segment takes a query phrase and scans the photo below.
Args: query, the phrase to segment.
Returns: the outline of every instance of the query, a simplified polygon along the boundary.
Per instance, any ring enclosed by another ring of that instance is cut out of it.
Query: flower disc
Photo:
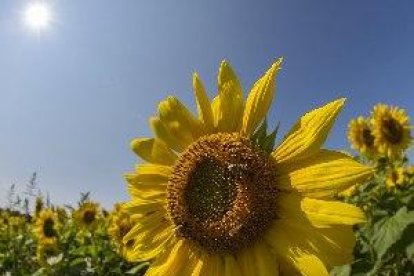
[[[221,133],[203,137],[192,144],[181,156],[175,165],[167,187],[168,210],[176,229],[176,235],[189,239],[210,252],[224,252],[230,253],[246,246],[257,239],[276,216],[275,207],[277,192],[273,162],[268,155],[252,144],[250,140],[237,134]]]

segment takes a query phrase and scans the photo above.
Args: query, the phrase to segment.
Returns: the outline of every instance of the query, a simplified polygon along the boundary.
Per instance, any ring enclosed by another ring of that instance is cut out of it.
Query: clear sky
[[[285,56],[285,63],[278,79],[277,95],[269,119],[273,125],[280,121],[282,134],[305,111],[339,97],[348,97],[347,105],[339,118],[327,143],[327,148],[349,148],[346,138],[346,125],[354,116],[368,114],[374,103],[383,102],[410,109],[409,114],[413,117],[414,93],[414,4],[413,0],[387,1],[334,1],[330,0],[296,1],[243,1],[239,0],[221,1],[154,1],[72,0],[46,1],[53,5],[53,21],[49,29],[36,34],[22,24],[22,11],[29,1],[13,0],[0,0],[0,199],[5,200],[5,190],[13,183],[23,186],[35,170],[39,173],[39,187],[50,193],[53,203],[74,203],[79,197],[79,192],[92,191],[92,197],[108,207],[113,203],[127,198],[122,173],[132,170],[138,160],[129,149],[129,142],[133,137],[150,135],[147,118],[155,113],[157,102],[172,93],[194,108],[191,83],[192,71],[198,71],[211,95],[216,91],[216,76],[219,63],[224,58],[229,60],[239,75],[246,93],[252,84],[270,65],[277,56]]]

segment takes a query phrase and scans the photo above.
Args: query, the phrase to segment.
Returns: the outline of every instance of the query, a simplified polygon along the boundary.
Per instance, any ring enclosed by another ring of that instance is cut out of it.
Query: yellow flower
[[[350,187],[340,193],[340,195],[347,198],[348,197],[350,197],[355,194],[356,191],[358,186],[356,185],[354,185]]]
[[[46,245],[56,245],[58,237],[58,229],[59,225],[58,218],[56,213],[49,209],[45,209],[41,211],[36,219],[34,229],[34,233],[38,240],[40,244]]]
[[[383,104],[378,104],[374,107],[372,116],[373,132],[375,139],[374,143],[380,153],[384,154],[391,158],[395,158],[401,156],[404,150],[409,147],[412,139],[410,131],[411,129],[408,116],[406,114],[405,110],[397,107],[393,107]]]
[[[74,212],[73,216],[78,226],[84,230],[94,230],[98,226],[100,217],[101,215],[99,209],[99,204],[94,202],[89,201],[86,201]]]
[[[360,151],[363,154],[372,157],[376,155],[377,151],[374,145],[374,138],[370,124],[368,119],[366,119],[361,116],[356,119],[351,120],[348,129],[348,139],[351,143],[352,147],[356,150]]]
[[[123,243],[123,239],[128,232],[132,229],[133,225],[133,221],[129,213],[124,210],[120,204],[116,204],[114,210],[110,215],[109,219],[108,234],[113,240],[116,244],[120,253],[125,259],[129,260],[129,255],[130,251],[128,250],[133,246],[135,242],[133,239],[129,240],[126,244]]]
[[[396,186],[402,186],[400,185],[404,184],[405,178],[405,171],[403,167],[397,167],[399,168],[395,168],[389,171],[387,176],[386,179],[386,185],[388,188],[392,188]]]
[[[334,200],[334,195],[358,182],[362,182],[371,175],[373,170],[362,165],[345,154],[321,148],[334,122],[344,103],[344,99],[339,99],[309,112],[299,119],[278,147],[270,155],[254,144],[250,138],[264,118],[270,107],[276,85],[275,78],[283,61],[279,58],[253,86],[245,103],[240,83],[229,64],[224,60],[220,66],[218,78],[218,94],[211,102],[197,74],[195,74],[193,83],[198,113],[198,119],[175,97],[169,97],[158,105],[158,116],[150,119],[150,124],[154,133],[155,138],[140,138],[133,140],[131,145],[134,152],[147,163],[137,165],[135,171],[126,175],[131,201],[124,205],[137,222],[124,238],[124,243],[133,240],[135,245],[130,249],[130,259],[136,261],[153,260],[146,275],[270,275],[300,273],[306,275],[328,275],[328,270],[335,266],[351,262],[354,239],[352,226],[365,220],[363,212],[355,206]]]

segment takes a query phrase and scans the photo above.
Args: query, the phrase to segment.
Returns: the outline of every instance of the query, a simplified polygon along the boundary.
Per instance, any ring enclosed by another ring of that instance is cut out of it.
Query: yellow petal
[[[135,262],[149,260],[157,256],[161,253],[166,250],[169,245],[175,242],[174,235],[174,229],[171,223],[170,223],[165,219],[166,213],[158,210],[140,217],[137,224],[124,236],[123,241],[124,244],[132,241],[134,243],[132,248],[127,249],[128,257],[130,260]]]
[[[151,117],[149,120],[150,126],[152,130],[156,137],[162,141],[170,148],[178,152],[179,152],[183,151],[186,147],[186,142],[181,140],[170,132],[170,130],[163,124],[159,118],[155,117]]]
[[[219,105],[217,117],[217,123],[218,131],[223,132],[232,132],[240,130],[242,116],[243,112],[243,94],[241,86],[239,81],[236,75],[228,62],[223,61],[220,66],[218,77],[218,95],[220,100],[218,101]]]
[[[329,276],[329,274],[321,260],[314,255],[310,254],[302,253],[297,253],[297,255],[294,260],[294,264],[297,268],[302,274],[302,275],[311,276],[325,276],[323,275]]]
[[[125,203],[123,206],[127,211],[133,214],[145,215],[145,214],[153,212],[158,211],[163,208],[163,204],[157,201],[140,199],[141,198],[134,198],[134,199],[130,201]]]
[[[213,117],[214,125],[216,128],[218,124],[218,119],[220,112],[220,99],[218,95],[212,100],[211,104],[211,108],[213,113]]]
[[[193,274],[192,276],[216,275],[224,275],[224,263],[220,255],[216,254],[212,254],[205,252],[200,252],[200,255],[194,269]]]
[[[275,90],[275,79],[276,75],[280,69],[283,59],[279,58],[265,74],[255,83],[250,92],[247,99],[246,104],[244,111],[242,126],[241,132],[248,136],[252,134],[259,124],[265,117],[269,109],[274,96]]]
[[[241,269],[243,275],[271,276],[275,276],[279,275],[279,270],[278,263],[275,256],[271,251],[269,246],[265,242],[260,240],[261,241],[256,242],[253,247],[249,247],[244,250],[238,254],[237,259]]]
[[[139,185],[140,183],[147,184],[158,184],[167,183],[172,170],[170,166],[159,165],[149,163],[151,164],[140,164],[136,166],[134,173],[129,173],[125,175],[125,177],[128,183],[134,183],[134,185]]]
[[[182,275],[181,273],[186,265],[188,265],[189,253],[190,251],[187,242],[183,240],[179,240],[172,248],[170,251],[166,252],[156,259],[156,261],[152,264],[148,270],[145,275],[150,276],[168,275],[173,276],[178,276]]]
[[[171,95],[164,100],[160,102],[158,107],[159,115],[160,120],[172,136],[176,137],[181,142],[183,146],[187,146],[201,135],[201,131],[202,129],[200,121],[194,117],[190,111],[176,98]]]
[[[164,142],[158,139],[150,138],[137,138],[131,141],[131,146],[132,150],[140,157],[144,160],[148,162],[153,163],[167,165],[173,165],[177,157],[168,147]]]
[[[206,133],[210,133],[214,128],[214,118],[213,113],[210,102],[207,96],[206,92],[202,83],[200,79],[199,78],[197,73],[194,73],[193,78],[193,89],[195,94],[195,98],[199,116],[200,120],[204,123]]]
[[[224,274],[222,275],[229,276],[237,276],[241,275],[241,271],[239,265],[233,255],[226,255],[224,258]]]
[[[334,266],[346,264],[352,262],[352,253],[355,242],[355,238],[351,226],[343,225],[336,225],[329,228],[316,228],[305,218],[298,218],[298,216],[294,216],[289,218],[281,218],[275,221],[275,222],[265,236],[266,241],[277,255],[277,259],[284,265],[289,264],[295,265],[294,263],[297,258],[297,252],[300,250],[305,253],[315,255],[329,271]],[[280,270],[284,270],[282,266]]]
[[[320,150],[311,156],[294,163],[283,163],[277,165],[277,172],[280,176],[276,179],[279,186],[287,189],[291,188],[295,189],[305,195],[311,197],[331,197],[351,186],[357,183],[362,183],[372,175],[373,169],[365,166],[354,160],[346,154],[338,152],[326,150]]]
[[[337,201],[327,201],[308,198],[304,198],[301,203],[302,210],[306,213],[307,218],[311,221],[314,226],[319,227],[326,227],[335,224],[341,224],[352,225],[364,222],[366,221],[365,216],[361,209],[353,205]]]
[[[137,199],[149,200],[156,201],[160,201],[165,202],[166,198],[166,184],[151,184],[147,185],[143,184],[137,184],[133,182],[129,183],[128,184],[128,191],[132,199],[132,200]]]
[[[296,160],[304,158],[318,151],[325,141],[330,130],[346,99],[339,99],[307,113],[302,117],[299,120],[289,132],[281,144],[272,154],[278,163],[287,162],[295,162]]]
[[[287,194],[279,198],[278,203],[278,215],[283,218],[300,220],[309,222],[316,227],[321,228],[331,227],[335,225],[354,225],[360,223],[365,222],[365,216],[361,209],[353,205],[337,201],[330,201],[307,198],[296,194]]]

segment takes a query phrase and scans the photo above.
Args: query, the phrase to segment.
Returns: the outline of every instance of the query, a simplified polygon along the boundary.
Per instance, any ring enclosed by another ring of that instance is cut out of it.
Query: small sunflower
[[[94,202],[89,201],[85,201],[87,202],[82,203],[80,207],[75,211],[73,215],[76,222],[78,226],[85,230],[93,230],[98,226],[100,217],[99,204]]]
[[[399,168],[395,168],[389,171],[388,174],[386,178],[386,186],[389,188],[394,188],[394,187],[403,185],[405,180],[405,171],[403,167],[397,167]]]
[[[367,156],[372,157],[376,155],[377,151],[374,145],[374,138],[370,124],[369,120],[361,116],[356,119],[351,120],[348,129],[348,139],[351,143],[352,147],[356,150]]]
[[[136,221],[124,239],[124,243],[133,240],[134,244],[130,250],[130,259],[136,261],[153,260],[146,275],[275,275],[282,274],[328,275],[328,270],[335,266],[351,262],[354,239],[352,226],[365,220],[363,212],[355,206],[334,200],[335,195],[358,182],[362,182],[372,174],[373,170],[358,163],[346,154],[321,148],[345,100],[339,99],[309,112],[299,119],[277,148],[269,153],[261,146],[251,141],[255,131],[264,119],[274,96],[275,78],[281,66],[282,59],[278,59],[254,85],[244,102],[241,84],[227,61],[222,61],[218,76],[218,95],[210,101],[197,74],[194,75],[193,84],[199,117],[195,117],[177,98],[169,97],[160,103],[158,109],[158,116],[150,119],[150,124],[154,133],[155,138],[139,138],[132,141],[132,150],[146,162],[137,166],[135,171],[126,175],[131,200],[125,206]]]
[[[124,210],[120,204],[116,204],[113,212],[110,214],[109,219],[108,234],[113,240],[116,244],[120,253],[125,259],[129,260],[129,250],[133,246],[135,242],[133,239],[129,240],[125,245],[123,239],[125,236],[132,228],[134,226],[133,221],[129,213]]]
[[[384,154],[391,158],[399,157],[410,145],[412,137],[411,136],[411,127],[409,122],[409,118],[404,110],[397,107],[394,107],[383,104],[378,104],[374,107],[371,121],[373,125],[373,133],[375,137],[375,145],[380,153]]]
[[[57,244],[58,234],[58,229],[59,225],[58,218],[56,213],[49,209],[43,209],[39,214],[35,221],[34,232],[40,244],[45,245],[53,245]]]

